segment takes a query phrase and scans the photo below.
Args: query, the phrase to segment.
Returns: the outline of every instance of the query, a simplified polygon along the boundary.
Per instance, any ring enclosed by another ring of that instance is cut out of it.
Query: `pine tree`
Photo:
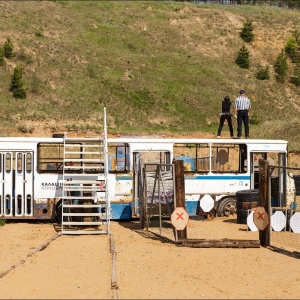
[[[284,48],[278,56],[274,66],[274,69],[277,75],[276,76],[277,81],[280,82],[284,82],[288,69],[287,58]]]
[[[23,87],[24,84],[22,80],[23,72],[23,68],[20,66],[16,66],[14,70],[14,72],[12,76],[11,83],[10,91],[13,92],[13,97],[23,99],[21,98],[26,98],[26,92],[24,88]]]
[[[241,68],[249,69],[250,65],[250,55],[248,50],[244,44],[240,49],[238,53],[237,57],[235,61]]]
[[[266,80],[270,78],[269,71],[269,66],[264,66],[266,67],[260,66],[259,66],[255,76],[256,76],[257,79],[262,80]]]
[[[240,36],[244,41],[249,43],[253,41],[254,37],[253,30],[253,26],[251,21],[247,20],[243,25],[243,27],[240,33]]]
[[[2,48],[0,48],[0,66],[1,66],[5,65],[4,54],[4,49]]]
[[[300,33],[296,28],[293,32],[292,37],[290,37],[285,46],[285,51],[293,63],[299,63],[300,61]]]
[[[5,41],[4,46],[4,56],[7,58],[11,58],[13,54],[13,50],[14,48],[10,38],[9,38]]]
[[[300,85],[300,63],[299,63],[295,65],[293,69],[292,75],[290,79],[290,82],[294,84],[295,86],[299,87]]]

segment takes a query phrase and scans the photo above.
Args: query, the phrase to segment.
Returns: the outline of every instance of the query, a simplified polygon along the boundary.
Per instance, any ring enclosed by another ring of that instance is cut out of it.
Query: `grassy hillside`
[[[75,131],[81,133],[102,131],[103,107],[107,108],[108,132],[155,132],[168,133],[207,132],[213,136],[217,131],[221,101],[228,94],[233,101],[240,89],[245,89],[252,102],[252,114],[251,137],[289,139],[293,149],[300,149],[299,134],[299,89],[288,83],[280,84],[276,82],[273,67],[276,58],[300,20],[300,12],[279,9],[242,6],[199,5],[192,3],[154,2],[127,2],[65,1],[45,2],[9,1],[0,3],[0,41],[2,45],[9,36],[14,46],[14,57],[6,61],[6,65],[0,68],[1,135],[44,135],[53,132]],[[251,66],[249,70],[239,68],[234,61],[237,53],[243,43],[239,33],[246,19],[253,21],[255,40],[248,47],[251,57]],[[16,65],[23,65],[25,72],[23,77],[27,91],[27,99],[15,100],[9,90],[11,76]],[[265,81],[256,80],[255,75],[259,64],[270,66],[271,78]],[[229,130],[225,126],[224,134]]]

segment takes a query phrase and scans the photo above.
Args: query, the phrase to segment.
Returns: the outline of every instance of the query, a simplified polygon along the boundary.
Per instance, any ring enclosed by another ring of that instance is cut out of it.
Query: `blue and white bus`
[[[138,166],[140,161],[151,164],[172,164],[174,158],[184,161],[184,177],[186,201],[186,210],[191,215],[199,215],[199,204],[204,195],[210,195],[215,203],[215,213],[219,216],[228,216],[236,213],[236,204],[235,191],[258,188],[258,162],[260,158],[266,159],[275,166],[287,166],[288,142],[283,140],[230,139],[176,138],[130,136],[126,137],[107,138],[108,178],[106,187],[110,203],[110,219],[130,219],[134,217],[139,217],[140,208],[138,182]],[[64,137],[59,136],[51,138],[17,138],[9,137],[0,139],[0,219],[56,219],[62,199],[62,186],[64,154]],[[76,172],[80,173],[81,165]]]

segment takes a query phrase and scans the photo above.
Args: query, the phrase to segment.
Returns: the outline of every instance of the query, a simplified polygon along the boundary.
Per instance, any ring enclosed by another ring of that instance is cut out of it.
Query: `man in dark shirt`
[[[217,137],[220,138],[222,129],[224,124],[225,120],[227,120],[230,132],[230,135],[233,139],[234,137],[232,123],[231,113],[230,112],[231,102],[229,96],[226,96],[222,102],[222,111],[220,114],[220,121],[218,130]]]

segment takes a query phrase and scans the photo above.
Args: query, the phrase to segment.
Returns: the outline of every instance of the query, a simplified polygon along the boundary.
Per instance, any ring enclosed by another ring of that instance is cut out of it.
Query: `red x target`
[[[260,206],[254,211],[253,218],[253,220],[255,224],[258,229],[259,230],[263,231],[268,226],[269,222],[269,216],[264,207]]]
[[[184,230],[187,225],[189,220],[189,216],[185,209],[182,207],[177,207],[173,212],[171,215],[171,222],[174,227],[178,230]]]
[[[183,216],[184,212],[180,213],[176,213],[177,217],[176,220],[184,220]]]
[[[258,211],[257,215],[258,213],[258,221],[259,219],[264,220],[264,213],[259,213]]]

